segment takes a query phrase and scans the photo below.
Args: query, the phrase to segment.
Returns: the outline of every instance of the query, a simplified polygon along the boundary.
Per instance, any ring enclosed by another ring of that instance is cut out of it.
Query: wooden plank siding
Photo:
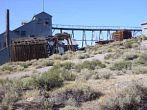
[[[113,33],[112,35],[112,39],[115,41],[122,41],[124,39],[128,39],[132,38],[132,34],[131,31],[125,30],[121,30],[123,31],[118,31]]]
[[[12,45],[12,49],[11,60],[14,61],[25,61],[33,59],[45,58],[48,57],[47,46],[47,40],[43,39],[39,39],[37,38],[33,39],[32,37],[31,39],[27,38],[29,39],[17,40],[13,41]]]

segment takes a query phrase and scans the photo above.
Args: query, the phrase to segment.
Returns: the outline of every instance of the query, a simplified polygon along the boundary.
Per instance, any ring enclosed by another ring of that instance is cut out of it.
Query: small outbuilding
[[[35,37],[37,38],[33,37],[35,38],[21,38],[17,39],[12,42],[11,55],[11,61],[25,61],[33,59],[45,58],[48,57],[47,47],[48,43],[46,39],[42,37],[43,38]]]
[[[112,39],[115,41],[122,41],[124,39],[131,39],[132,37],[132,35],[131,31],[127,30],[122,30],[112,33]]]
[[[141,23],[142,29],[142,34],[146,36],[147,36],[147,22],[142,24]]]

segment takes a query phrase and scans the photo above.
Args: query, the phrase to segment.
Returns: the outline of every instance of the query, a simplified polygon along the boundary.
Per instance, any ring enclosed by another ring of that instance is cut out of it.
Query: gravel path
[[[84,59],[80,59],[68,60],[74,63],[80,63],[86,61],[99,60],[103,62],[106,55],[110,53],[106,53],[104,54],[98,54],[92,57]]]

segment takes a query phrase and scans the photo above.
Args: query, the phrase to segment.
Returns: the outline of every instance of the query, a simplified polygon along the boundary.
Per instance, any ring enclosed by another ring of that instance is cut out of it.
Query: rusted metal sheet
[[[121,30],[123,31],[118,31],[113,33],[112,35],[112,39],[115,41],[122,41],[124,39],[128,39],[132,38],[132,35],[131,31],[127,30]]]
[[[11,58],[12,61],[24,61],[34,59],[44,58],[48,57],[47,46],[47,40],[43,38],[27,38],[23,39],[16,39],[16,40],[12,42],[12,50],[11,48],[12,52],[10,53],[12,53]]]

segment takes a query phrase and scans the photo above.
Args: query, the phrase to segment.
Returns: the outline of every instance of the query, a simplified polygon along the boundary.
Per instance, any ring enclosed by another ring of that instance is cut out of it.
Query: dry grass
[[[141,90],[142,90],[140,86],[134,84],[134,85],[129,86],[126,88],[118,92],[111,92],[111,94],[109,94],[102,98],[101,99],[99,102],[101,109],[102,110],[128,110],[132,109],[134,110],[138,110],[138,105],[141,101],[141,99],[142,95],[143,95]]]
[[[55,54],[48,58],[44,59],[34,60],[23,62],[12,62],[4,65],[0,67],[0,74],[10,74],[19,71],[27,71],[34,70],[35,73],[36,68],[40,68],[48,66],[52,66],[52,68],[47,72],[36,76],[23,78],[21,79],[8,81],[6,80],[0,80],[0,105],[7,106],[10,110],[16,104],[20,101],[26,102],[21,104],[24,108],[27,104],[27,106],[35,101],[36,105],[43,105],[40,107],[44,107],[45,110],[48,108],[52,109],[71,110],[132,110],[130,109],[136,110],[138,109],[144,95],[146,95],[147,82],[147,65],[146,61],[147,61],[146,53],[139,52],[139,46],[138,39],[134,39],[132,40],[126,40],[119,42],[115,42],[101,46],[102,45],[91,46],[87,47],[85,51],[81,51],[73,52],[70,51],[63,55],[59,55]],[[94,60],[88,60],[97,54],[106,54],[104,61]],[[42,101],[37,103],[36,100]],[[40,99],[37,97],[42,97]],[[37,110],[36,108],[33,109]]]
[[[56,90],[51,93],[49,97],[49,104],[51,104],[54,110],[55,108],[56,110],[56,107],[60,108],[61,106],[61,108],[67,106],[72,106],[77,107],[81,106],[82,103],[85,102],[93,100],[95,100],[101,96],[102,96],[102,93],[97,91],[97,92],[92,89],[90,88],[92,87],[90,87],[84,83],[79,83],[81,84],[75,83],[73,84],[71,84],[64,87]]]

